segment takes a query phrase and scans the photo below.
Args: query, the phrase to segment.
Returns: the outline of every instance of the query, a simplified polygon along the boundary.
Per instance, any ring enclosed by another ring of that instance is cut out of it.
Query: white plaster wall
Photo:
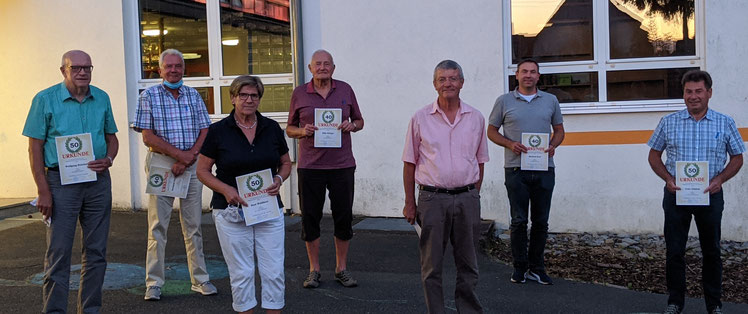
[[[0,52],[0,77],[4,78],[0,88],[0,115],[3,119],[0,129],[0,149],[4,152],[0,166],[0,197],[33,197],[37,194],[28,163],[28,139],[21,134],[33,96],[42,89],[61,82],[63,78],[59,70],[62,54],[68,50],[79,49],[89,52],[95,67],[92,77],[92,84],[105,90],[111,98],[114,115],[119,131],[120,147],[119,155],[112,169],[114,207],[129,207],[130,192],[125,93],[125,80],[121,1],[79,0],[4,0],[0,5],[0,29],[2,48]]]
[[[431,83],[433,67],[442,59],[454,59],[462,65],[466,76],[461,98],[482,111],[487,118],[496,97],[503,92],[502,61],[501,3],[497,1],[402,1],[390,0],[371,2],[332,0],[306,0],[302,3],[304,61],[308,62],[314,49],[324,48],[333,53],[337,67],[334,76],[351,84],[356,92],[367,126],[353,137],[354,153],[358,162],[354,213],[367,215],[400,217],[403,202],[401,154],[408,120],[414,111],[435,99],[436,94]],[[557,151],[557,180],[550,223],[552,231],[623,232],[637,233],[648,232],[661,233],[663,221],[661,203],[663,183],[650,169],[646,159],[649,148],[644,144],[630,145],[562,146]],[[742,85],[747,51],[743,46],[748,41],[747,22],[734,12],[746,12],[748,2],[706,0],[706,63],[716,82],[712,108],[734,116],[739,127],[748,127],[748,112],[743,107],[748,99],[748,92]],[[653,130],[665,112],[639,113],[564,115],[566,132]],[[495,220],[506,227],[510,221],[503,175],[503,150],[490,143],[491,160],[486,166],[486,176],[482,193],[482,218]],[[727,193],[723,224],[723,238],[735,240],[748,240],[748,229],[742,226],[748,218],[748,212],[743,209],[748,173],[745,169],[723,187]]]

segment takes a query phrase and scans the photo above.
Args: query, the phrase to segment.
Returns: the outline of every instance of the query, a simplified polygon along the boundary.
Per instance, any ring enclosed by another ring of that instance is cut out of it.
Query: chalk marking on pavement
[[[409,302],[406,300],[378,300],[364,299],[353,297],[346,295],[338,293],[336,291],[318,288],[313,291],[318,291],[325,295],[339,301],[342,297],[343,298],[351,300],[368,302],[381,303],[392,303],[405,304]]]

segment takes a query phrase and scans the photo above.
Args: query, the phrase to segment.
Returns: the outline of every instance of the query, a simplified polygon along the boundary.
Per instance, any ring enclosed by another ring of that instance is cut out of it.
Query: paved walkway
[[[425,309],[420,278],[416,234],[402,219],[369,218],[357,220],[348,266],[360,284],[358,288],[344,288],[333,281],[334,255],[332,240],[332,221],[328,216],[323,221],[323,235],[321,243],[322,285],[316,289],[302,289],[301,284],[308,270],[304,245],[300,238],[299,217],[286,217],[286,313],[423,313]],[[203,297],[190,292],[181,233],[176,214],[172,216],[167,248],[168,263],[167,279],[162,300],[158,302],[146,302],[142,300],[147,220],[145,213],[113,212],[108,253],[109,265],[104,300],[106,313],[232,313],[229,281],[214,226],[208,214],[203,217],[204,250],[212,280],[220,291],[218,296]],[[486,313],[656,313],[664,308],[666,296],[558,279],[553,287],[530,283],[520,285],[509,283],[511,268],[482,254],[479,259],[480,271],[479,294]],[[1,313],[39,313],[41,297],[40,281],[45,243],[45,228],[36,214],[0,220],[0,242],[2,246],[0,257],[0,285],[4,286]],[[447,313],[455,313],[453,297],[454,285],[454,262],[448,258],[444,277]],[[688,299],[685,313],[701,313],[705,312],[702,300]],[[748,304],[725,304],[725,313],[748,313]],[[70,296],[70,313],[75,311],[75,292]],[[80,258],[74,254],[73,264],[80,264]],[[80,245],[76,242],[73,251],[80,252]],[[80,270],[73,266],[74,279]]]

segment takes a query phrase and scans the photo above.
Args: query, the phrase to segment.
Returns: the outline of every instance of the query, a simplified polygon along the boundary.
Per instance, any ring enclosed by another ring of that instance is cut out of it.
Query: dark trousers
[[[479,192],[474,189],[467,192],[454,195],[423,191],[419,192],[416,214],[417,220],[422,228],[419,244],[421,264],[421,275],[428,313],[444,313],[444,297],[442,287],[442,279],[443,259],[448,241],[452,246],[457,273],[455,295],[455,302],[458,313],[483,313],[476,291],[479,276],[477,258],[478,243],[480,236],[480,199]]]
[[[686,271],[685,252],[692,215],[696,224],[703,257],[702,272],[702,283],[706,306],[708,310],[718,306],[722,307],[721,298],[722,268],[720,240],[721,236],[721,220],[724,207],[723,191],[710,195],[710,206],[676,206],[676,195],[664,189],[663,206],[665,218],[664,233],[666,244],[666,279],[669,296],[667,304],[675,304],[683,308],[686,290]]]
[[[549,215],[552,195],[555,184],[555,172],[553,167],[546,171],[524,171],[517,167],[512,168],[505,168],[505,184],[510,204],[511,222],[510,226],[511,234],[511,247],[513,259],[513,264],[516,269],[525,270],[529,269],[537,271],[544,271],[544,253],[547,237]],[[528,251],[528,238],[527,234],[528,214],[531,222],[531,229],[529,241],[529,254]]]
[[[72,248],[75,237],[77,223],[79,220],[82,230],[82,248],[80,287],[78,293],[78,313],[100,313],[102,306],[102,289],[107,265],[106,258],[106,247],[108,238],[112,203],[111,182],[108,170],[97,174],[97,181],[67,185],[61,185],[59,172],[49,170],[46,175],[53,199],[51,224],[46,233],[47,245],[44,264],[45,270],[42,289],[44,313],[67,313]]]
[[[325,200],[326,190],[329,191],[330,205],[335,228],[334,236],[340,240],[347,241],[353,237],[352,226],[352,209],[354,198],[355,167],[339,169],[298,169],[298,185],[300,205],[302,214],[302,229],[301,236],[304,241],[313,241],[320,237],[320,224],[323,214],[323,208]]]

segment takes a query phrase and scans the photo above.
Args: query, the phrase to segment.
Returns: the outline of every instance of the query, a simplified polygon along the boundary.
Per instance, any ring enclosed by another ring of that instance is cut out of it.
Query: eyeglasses
[[[260,95],[256,94],[240,93],[237,95],[240,100],[245,100],[249,98],[254,101],[254,100],[258,100],[260,99]]]
[[[460,81],[460,78],[455,76],[451,76],[453,77],[439,77],[436,81],[441,84],[445,83],[448,81],[454,83]]]
[[[93,66],[67,66],[71,71],[73,73],[78,73],[82,70],[86,73],[91,73],[93,69]]]

